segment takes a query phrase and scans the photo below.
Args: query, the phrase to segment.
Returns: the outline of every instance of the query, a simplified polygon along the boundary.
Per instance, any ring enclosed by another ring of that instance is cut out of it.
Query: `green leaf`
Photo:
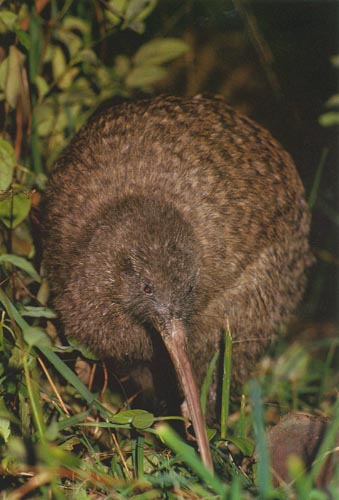
[[[148,0],[129,0],[126,10],[125,14],[126,20],[134,19],[139,15],[141,14],[145,6],[149,3]]]
[[[37,129],[39,137],[45,137],[51,134],[54,129],[55,125],[56,117],[56,111],[54,106],[50,103],[46,101],[37,107],[35,111],[36,122],[37,124]]]
[[[339,68],[339,54],[337,54],[335,55],[331,57],[330,56],[330,60],[333,66],[337,68]]]
[[[321,126],[326,126],[324,127],[330,126],[334,126],[339,124],[339,112],[333,111],[320,115],[322,116],[319,117],[319,122]]]
[[[4,397],[0,397],[0,417],[14,423],[15,425],[19,425],[20,424],[20,420],[10,411],[7,408]],[[6,395],[7,397],[7,392]]]
[[[128,23],[128,27],[129,29],[134,31],[139,34],[143,34],[144,33],[145,27],[144,23],[142,21],[134,20],[133,20]],[[123,26],[126,27],[126,24]]]
[[[39,99],[42,100],[44,96],[48,93],[49,89],[49,86],[45,79],[42,76],[38,75],[37,76],[35,80],[35,84],[38,90]]]
[[[19,370],[23,369],[22,368],[22,361],[21,350],[19,347],[15,346],[13,350],[12,348],[10,359],[9,357],[8,365],[10,369]],[[13,394],[15,393],[17,389],[16,389],[12,386],[11,390],[10,387],[11,386],[7,387],[7,393]]]
[[[326,107],[339,107],[339,93],[332,95],[326,102]]]
[[[3,59],[0,64],[0,89],[5,90],[6,86],[8,72],[8,68],[9,58],[7,57]]]
[[[11,11],[7,10],[4,10],[0,12],[0,32],[1,34],[5,33],[9,31],[13,31],[14,30],[16,21],[18,16],[16,14]]]
[[[73,349],[78,351],[80,352],[82,356],[91,361],[97,361],[99,360],[98,356],[93,353],[90,349],[86,347],[75,339],[76,338],[70,338],[69,337],[68,342]]]
[[[117,424],[131,424],[136,417],[140,417],[143,415],[151,415],[147,411],[138,409],[134,409],[136,410],[130,410],[122,411],[110,418],[110,422]],[[153,420],[154,416],[152,415]]]
[[[132,421],[132,425],[137,429],[145,429],[151,427],[154,422],[154,416],[153,414],[148,412],[143,412],[145,413],[140,413],[133,418]]]
[[[254,447],[253,443],[249,440],[245,438],[237,437],[233,437],[227,440],[231,442],[241,451],[242,455],[248,456],[252,456],[254,451]]]
[[[12,180],[13,172],[16,163],[14,150],[11,144],[7,141],[1,138],[0,139],[0,190],[6,190],[10,185]]]
[[[22,435],[18,436],[13,436],[13,435],[9,438],[8,445],[6,451],[6,457],[3,458],[2,463],[4,463],[3,460],[8,461],[11,465],[14,463],[25,463],[27,459],[27,451],[26,444],[22,437]]]
[[[0,256],[0,263],[10,263],[19,268],[23,270],[36,281],[40,283],[41,279],[39,275],[31,263],[24,258],[16,255],[10,254],[5,254]]]
[[[134,428],[139,429],[145,429],[151,426],[154,422],[154,415],[144,410],[137,409],[135,410],[128,410],[120,412],[109,419],[112,423],[121,425],[132,424]]]
[[[25,60],[25,56],[13,45],[11,45],[9,50],[8,65],[8,70],[6,83],[5,90],[5,97],[7,101],[12,108],[16,107],[17,102],[21,89],[21,71]]]
[[[124,78],[128,73],[131,67],[130,59],[127,57],[123,55],[118,55],[115,60],[114,69],[114,70],[116,74],[119,78]]]
[[[49,308],[43,307],[25,306],[21,306],[23,307],[19,309],[20,314],[25,317],[32,317],[43,318],[52,319],[57,317],[55,312]]]
[[[156,66],[170,61],[180,56],[189,50],[189,46],[182,40],[174,38],[165,38],[163,39],[155,39],[141,46],[134,56],[133,59],[136,66]]]
[[[58,82],[58,87],[63,90],[65,90],[69,88],[72,84],[74,80],[79,73],[80,72],[79,68],[75,67],[72,67],[67,70],[63,76]]]
[[[77,55],[75,61],[75,63],[80,62],[85,62],[89,64],[94,66],[99,64],[99,60],[97,56],[93,50],[89,49],[82,49]]]
[[[38,327],[35,327],[27,326],[21,331],[23,331],[23,335],[26,342],[30,347],[34,346],[43,347],[47,347],[51,346],[51,341],[44,330]]]
[[[19,391],[19,408],[20,426],[23,432],[28,434],[30,432],[31,418],[31,409],[27,399],[26,388],[27,387],[22,387],[22,390]],[[22,361],[21,364],[22,366]]]
[[[107,2],[108,6],[108,7],[105,11],[105,15],[106,17],[113,25],[114,26],[120,23],[124,11],[126,6],[126,0],[110,0]],[[113,13],[116,12],[117,14]]]
[[[215,436],[217,432],[216,429],[208,428],[206,428],[207,436],[209,441],[211,441]]]
[[[8,419],[0,417],[0,437],[1,435],[5,443],[7,443],[10,436],[11,435],[10,422]]]
[[[59,428],[58,430],[58,425],[56,421],[52,421],[50,425],[47,428],[45,433],[45,437],[48,441],[52,442],[56,440],[58,436]]]
[[[78,17],[70,16],[70,15],[65,17],[63,21],[62,26],[65,30],[74,30],[79,32],[83,34],[89,34],[90,32],[90,27],[89,23]]]
[[[53,77],[56,81],[60,78],[62,77],[66,70],[66,58],[64,53],[60,46],[54,46],[52,58],[52,65]]]
[[[147,87],[162,79],[167,75],[167,71],[159,66],[145,66],[143,67],[137,67],[130,71],[126,79],[126,85],[132,88],[140,87],[139,88]]]
[[[29,50],[31,45],[31,40],[29,34],[25,31],[21,29],[16,29],[15,32],[20,42],[26,50]]]
[[[155,7],[157,3],[157,0],[130,0],[127,5],[125,16],[125,22],[123,27],[128,27],[138,32],[143,32],[144,28],[144,23],[141,22],[147,17],[148,17]]]
[[[83,46],[83,40],[76,34],[71,31],[63,29],[60,29],[56,31],[56,38],[59,40],[66,46],[70,56],[72,58],[78,53]]]
[[[4,199],[0,201],[0,219],[8,228],[12,227],[14,228],[20,224],[27,216],[30,210],[31,204],[31,198],[24,193],[17,193]]]

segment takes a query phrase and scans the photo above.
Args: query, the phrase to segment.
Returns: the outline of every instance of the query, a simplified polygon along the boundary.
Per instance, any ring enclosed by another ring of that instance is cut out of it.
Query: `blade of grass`
[[[42,346],[36,346],[40,351],[48,360],[54,367],[79,393],[85,400],[88,405],[94,404],[104,417],[108,419],[109,413],[105,407],[96,399],[94,394],[90,392],[86,386],[81,382],[77,376],[50,348]]]
[[[113,454],[113,455],[110,466],[111,466],[111,470],[113,474],[113,477],[120,479],[125,479],[125,475],[124,473],[121,465],[116,454]]]
[[[9,316],[13,322],[17,323],[21,330],[23,330],[28,327],[29,327],[29,325],[22,317],[18,311],[7,296],[4,291],[0,289],[0,302],[2,303],[6,310]]]
[[[221,411],[221,439],[225,440],[227,435],[227,425],[229,414],[230,389],[231,379],[232,348],[232,338],[231,333],[228,325],[225,332],[225,347],[224,354],[223,371],[222,388]]]
[[[81,424],[88,416],[90,413],[91,409],[89,407],[86,411],[79,413],[75,414],[74,416],[68,417],[65,414],[65,418],[62,419],[57,422],[57,427],[59,432],[60,432],[75,425]]]
[[[22,257],[16,255],[10,254],[4,254],[0,256],[0,263],[4,262],[5,263],[9,263],[23,270],[31,277],[36,281],[40,283],[41,279],[39,275],[30,262],[26,259]]]
[[[241,497],[242,499],[241,490],[242,490],[241,486],[241,482],[239,477],[238,476],[234,476],[230,489],[229,498],[229,500],[239,500]]]
[[[27,390],[34,420],[40,440],[44,440],[45,427],[42,414],[38,392],[35,386],[35,382],[32,378],[31,367],[30,369],[28,357],[32,356],[25,351],[22,351],[22,360],[24,371]],[[0,302],[2,303],[13,323],[18,325],[22,331],[29,327],[28,323],[23,319],[4,291],[0,289]]]
[[[79,393],[85,400],[89,406],[90,405],[94,404],[104,417],[108,419],[109,413],[107,410],[99,401],[95,399],[95,395],[89,391],[87,387],[80,381],[75,373],[48,347],[41,345],[37,345],[36,347],[49,361],[54,367]],[[23,331],[31,327],[23,318],[4,292],[4,291],[0,289],[0,301],[4,306],[11,320],[17,324]],[[29,374],[28,366],[27,368],[27,374]],[[34,353],[32,349],[30,353]],[[31,395],[33,395],[32,391]]]
[[[290,478],[293,480],[294,487],[297,493],[297,498],[301,500],[307,500],[309,497],[309,487],[306,481],[305,482],[306,472],[305,467],[302,459],[298,456],[292,454],[288,458],[288,469]]]
[[[41,400],[39,394],[38,385],[33,378],[34,374],[29,366],[29,362],[28,357],[32,357],[28,353],[24,351],[23,353],[22,360],[23,365],[28,396],[31,408],[34,421],[37,429],[37,433],[40,441],[43,442],[45,441],[45,431],[46,429],[41,406]]]
[[[133,460],[135,471],[135,475],[137,479],[143,479],[144,477],[144,437],[139,435],[134,439],[132,441],[132,450]]]
[[[132,477],[123,453],[115,433],[113,431],[111,434],[112,439],[114,443],[115,449],[119,455],[122,466],[122,471],[124,472],[124,476],[128,481],[132,481]]]
[[[313,208],[318,196],[318,193],[322,176],[325,164],[326,164],[327,157],[329,152],[328,148],[324,148],[317,168],[315,176],[310,194],[308,200],[308,204],[310,209],[312,209]]]
[[[79,393],[85,400],[89,405],[93,404],[95,397],[93,393],[91,393],[85,385],[81,383],[76,374],[55,354],[51,349],[43,347],[37,347],[60,374],[70,383],[74,386]]]
[[[43,39],[41,31],[41,22],[39,17],[36,13],[34,7],[32,7],[30,14],[29,33],[31,42],[29,52],[29,80],[34,84],[39,71],[41,50],[41,42]],[[42,172],[41,157],[40,158],[39,143],[38,130],[36,116],[34,109],[36,101],[36,96],[32,84],[31,91],[32,114],[31,121],[31,134],[30,141],[32,158],[32,162],[35,173],[39,173]]]
[[[162,498],[161,492],[158,490],[154,490],[146,492],[145,492],[135,496],[133,496],[133,500],[157,500],[160,498]]]
[[[328,218],[331,222],[337,226],[339,226],[339,214],[337,210],[329,205],[324,199],[321,198],[317,200],[317,208],[319,208]]]
[[[257,446],[258,456],[259,456],[257,472],[257,483],[259,491],[259,497],[262,499],[268,498],[272,487],[270,461],[266,443],[264,424],[264,414],[260,386],[256,380],[252,380],[250,383],[250,394],[253,404],[253,422]]]
[[[237,435],[241,438],[246,438],[246,428],[245,413],[246,397],[243,393],[241,397],[240,414],[237,429]]]
[[[325,391],[328,381],[330,373],[331,366],[337,347],[336,343],[334,343],[330,345],[329,350],[324,363],[322,373],[319,391],[318,394],[318,405],[320,408],[320,405],[324,396]]]
[[[217,361],[219,356],[219,352],[215,352],[209,364],[204,380],[202,385],[201,390],[200,400],[203,413],[204,413],[205,415],[208,392],[211,385],[213,375]]]
[[[336,439],[338,435],[339,431],[339,400],[337,400],[335,407],[335,415],[333,420],[329,426],[326,433],[322,443],[320,447],[310,473],[307,478],[310,487],[320,473],[321,469],[328,457],[328,453],[336,447]],[[333,452],[336,453],[336,451]]]
[[[226,494],[228,490],[228,486],[222,483],[218,477],[214,475],[209,469],[204,466],[194,449],[179,438],[175,431],[165,424],[162,424],[157,427],[156,431],[161,440],[175,452],[213,491],[220,495],[221,499],[226,498]]]

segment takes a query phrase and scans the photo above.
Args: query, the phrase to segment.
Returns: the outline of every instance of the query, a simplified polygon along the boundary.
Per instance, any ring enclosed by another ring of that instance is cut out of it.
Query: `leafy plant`
[[[338,112],[339,104],[339,93],[336,93],[328,99],[328,100],[325,104],[326,108],[329,108],[330,110],[324,113],[319,117],[319,121],[320,125],[325,126],[332,126],[339,125],[339,110]],[[331,61],[334,67],[338,70],[339,68],[339,53],[331,58]]]

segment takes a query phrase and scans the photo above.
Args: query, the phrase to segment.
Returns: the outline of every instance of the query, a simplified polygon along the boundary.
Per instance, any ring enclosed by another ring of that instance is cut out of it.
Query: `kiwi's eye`
[[[145,285],[143,289],[144,293],[149,296],[152,296],[153,294],[153,290],[149,285]]]

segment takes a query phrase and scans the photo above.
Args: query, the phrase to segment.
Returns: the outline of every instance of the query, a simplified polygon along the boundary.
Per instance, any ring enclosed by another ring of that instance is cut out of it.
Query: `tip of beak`
[[[182,321],[178,320],[172,320],[169,327],[164,331],[161,332],[162,337],[170,356],[176,371],[179,382],[181,384],[194,429],[202,461],[209,469],[213,471],[213,464],[207,435],[205,422],[201,407],[199,393],[189,358],[186,335],[187,333]]]

